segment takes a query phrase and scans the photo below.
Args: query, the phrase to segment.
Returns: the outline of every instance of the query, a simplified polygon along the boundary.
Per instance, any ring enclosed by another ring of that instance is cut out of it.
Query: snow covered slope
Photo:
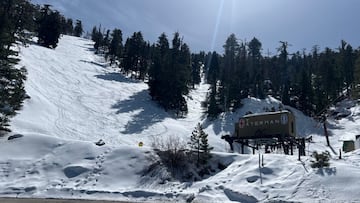
[[[228,153],[228,144],[219,138],[225,134],[233,132],[235,122],[248,111],[261,112],[266,108],[278,107],[280,102],[270,97],[264,100],[251,98],[245,99],[243,108],[233,113],[225,113],[215,120],[204,119],[201,103],[205,96],[209,86],[202,84],[188,96],[189,113],[186,118],[176,119],[157,106],[148,95],[146,84],[122,76],[114,69],[108,66],[101,57],[94,55],[91,41],[75,37],[63,36],[55,50],[32,45],[21,50],[21,65],[25,65],[29,72],[26,89],[31,98],[25,102],[24,109],[12,120],[12,131],[25,136],[10,141],[5,137],[0,138],[0,196],[41,197],[104,199],[137,201],[220,202],[263,202],[272,201],[329,202],[353,202],[360,201],[359,191],[360,187],[356,180],[360,173],[360,150],[344,154],[344,158],[339,161],[337,152],[341,145],[340,138],[344,135],[360,134],[358,127],[360,111],[357,105],[350,108],[351,116],[338,121],[330,120],[331,148],[326,146],[321,125],[292,108],[297,120],[297,133],[301,136],[313,136],[313,142],[307,146],[306,152],[330,150],[332,156],[330,169],[311,169],[310,164],[311,157],[307,156],[298,161],[296,156],[288,156],[280,154],[264,154],[264,166],[259,170],[258,155],[242,155],[235,153]],[[199,182],[182,182],[172,179],[166,170],[153,174],[146,173],[160,159],[150,147],[152,139],[167,136],[178,136],[187,141],[198,122],[203,123],[205,130],[209,135],[209,142],[214,148],[213,163],[221,162],[228,167]],[[98,147],[93,143],[102,138],[106,144]],[[140,141],[144,142],[144,147],[137,147]]]
[[[108,144],[119,145],[123,144],[130,145],[136,145],[140,140],[149,145],[148,138],[160,134],[172,134],[189,135],[202,115],[200,104],[207,90],[206,84],[192,94],[189,103],[191,111],[187,119],[175,120],[150,100],[146,84],[133,80],[124,77],[115,70],[107,66],[101,57],[94,55],[92,48],[94,43],[87,40],[63,35],[56,50],[48,49],[35,45],[21,50],[21,65],[27,67],[29,74],[25,89],[32,99],[27,101],[23,110],[12,122],[12,128],[20,133],[32,132],[59,137],[64,139],[94,141],[102,139]]]

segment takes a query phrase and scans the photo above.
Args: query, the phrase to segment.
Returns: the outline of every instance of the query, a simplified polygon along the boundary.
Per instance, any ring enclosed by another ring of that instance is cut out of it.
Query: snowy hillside
[[[0,136],[0,196],[9,197],[48,197],[90,199],[103,199],[137,201],[220,202],[266,202],[270,201],[327,202],[360,202],[359,185],[356,180],[360,175],[360,150],[344,154],[343,159],[339,160],[338,151],[343,144],[339,140],[359,134],[360,108],[355,105],[344,104],[346,111],[351,115],[340,120],[329,119],[330,142],[333,148],[327,148],[322,126],[295,109],[291,109],[296,118],[297,134],[304,137],[313,136],[313,141],[305,149],[308,155],[315,150],[321,152],[327,150],[331,152],[330,169],[314,169],[310,167],[312,158],[308,156],[302,157],[302,161],[298,161],[296,156],[283,155],[280,151],[274,154],[264,154],[264,166],[259,170],[258,155],[230,153],[228,144],[220,136],[233,133],[235,122],[248,111],[261,112],[266,108],[279,108],[280,102],[270,97],[264,100],[249,98],[244,100],[244,106],[238,112],[222,114],[218,120],[206,120],[201,105],[208,89],[207,84],[202,84],[192,91],[187,99],[190,113],[184,118],[178,120],[162,110],[149,97],[146,84],[120,75],[116,69],[108,66],[101,57],[94,54],[92,49],[93,43],[88,40],[64,35],[55,50],[45,48],[35,45],[21,48],[21,66],[28,68],[28,78],[26,82],[26,90],[31,99],[25,101],[24,108],[13,120],[11,124],[13,134],[22,134],[22,137],[11,140]],[[213,148],[213,163],[221,163],[225,168],[198,182],[182,182],[172,178],[166,170],[149,173],[150,168],[158,163],[159,158],[151,147],[152,140],[167,136],[178,136],[187,141],[198,122],[202,123],[209,136],[209,143]],[[104,140],[105,146],[97,146],[93,143],[100,139]],[[143,148],[138,146],[138,142],[144,142]]]
[[[102,58],[94,55],[92,49],[92,42],[82,39],[64,36],[61,40],[57,49],[53,50],[34,45],[21,51],[22,58],[21,65],[26,66],[29,72],[26,89],[31,98],[26,104],[24,109],[12,122],[13,129],[20,133],[35,132],[41,134],[56,136],[64,139],[94,141],[102,139],[107,143],[115,145],[136,145],[140,140],[147,144],[147,138],[160,134],[170,134],[174,133],[189,134],[201,115],[200,102],[206,91],[206,86],[191,95],[190,103],[193,107],[188,118],[178,122],[173,119],[150,100],[147,90],[147,85],[143,83],[123,77],[117,71],[107,67]],[[167,128],[173,129],[170,133]]]

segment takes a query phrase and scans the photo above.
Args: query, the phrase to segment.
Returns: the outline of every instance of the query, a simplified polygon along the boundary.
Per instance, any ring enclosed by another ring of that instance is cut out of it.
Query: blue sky
[[[289,48],[290,52],[306,50],[310,51],[314,45],[319,45],[322,51],[325,47],[338,48],[342,39],[348,42],[355,48],[360,47],[360,27],[358,22],[360,18],[360,0],[354,0],[222,0],[32,0],[33,3],[43,4],[48,3],[67,17],[81,20],[88,31],[95,25],[101,25],[107,29],[120,28],[123,32],[124,38],[136,31],[141,31],[145,39],[153,43],[162,32],[166,33],[171,41],[174,32],[178,31],[184,38],[184,42],[190,46],[191,50],[196,52],[200,50],[223,52],[223,45],[227,37],[233,32],[239,40],[249,41],[254,37],[258,38],[263,44],[263,54],[271,53],[276,55],[276,48],[280,46],[279,40],[286,41],[291,44]]]

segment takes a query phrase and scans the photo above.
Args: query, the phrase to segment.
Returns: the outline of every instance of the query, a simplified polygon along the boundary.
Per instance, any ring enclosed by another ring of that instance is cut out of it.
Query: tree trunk
[[[324,133],[326,138],[327,144],[327,146],[330,146],[329,138],[326,124],[326,117],[323,123],[324,131]]]

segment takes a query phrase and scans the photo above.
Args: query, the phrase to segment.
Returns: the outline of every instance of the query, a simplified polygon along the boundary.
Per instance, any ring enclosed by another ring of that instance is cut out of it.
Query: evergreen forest
[[[158,102],[164,109],[173,111],[179,116],[184,116],[188,111],[185,98],[191,89],[200,84],[202,76],[210,86],[207,98],[203,105],[206,109],[207,117],[214,118],[224,112],[235,111],[242,106],[242,99],[252,97],[263,99],[270,95],[282,101],[283,105],[289,105],[298,109],[310,116],[317,116],[333,102],[346,97],[359,98],[360,70],[360,48],[354,48],[344,40],[339,43],[339,47],[335,50],[326,47],[323,51],[315,44],[309,53],[304,50],[293,53],[288,53],[289,43],[285,41],[279,41],[279,46],[275,55],[264,55],[261,41],[255,37],[248,42],[241,40],[231,33],[223,45],[224,53],[202,51],[198,53],[191,53],[190,49],[178,32],[174,33],[171,42],[165,33],[161,34],[156,43],[152,44],[144,39],[141,32],[136,32],[122,43],[121,30],[116,28],[110,33],[110,29],[105,32],[95,26],[91,36],[95,43],[94,47],[98,53],[104,54],[113,64],[114,60],[121,73],[143,81],[149,84],[149,93],[152,99]]]

